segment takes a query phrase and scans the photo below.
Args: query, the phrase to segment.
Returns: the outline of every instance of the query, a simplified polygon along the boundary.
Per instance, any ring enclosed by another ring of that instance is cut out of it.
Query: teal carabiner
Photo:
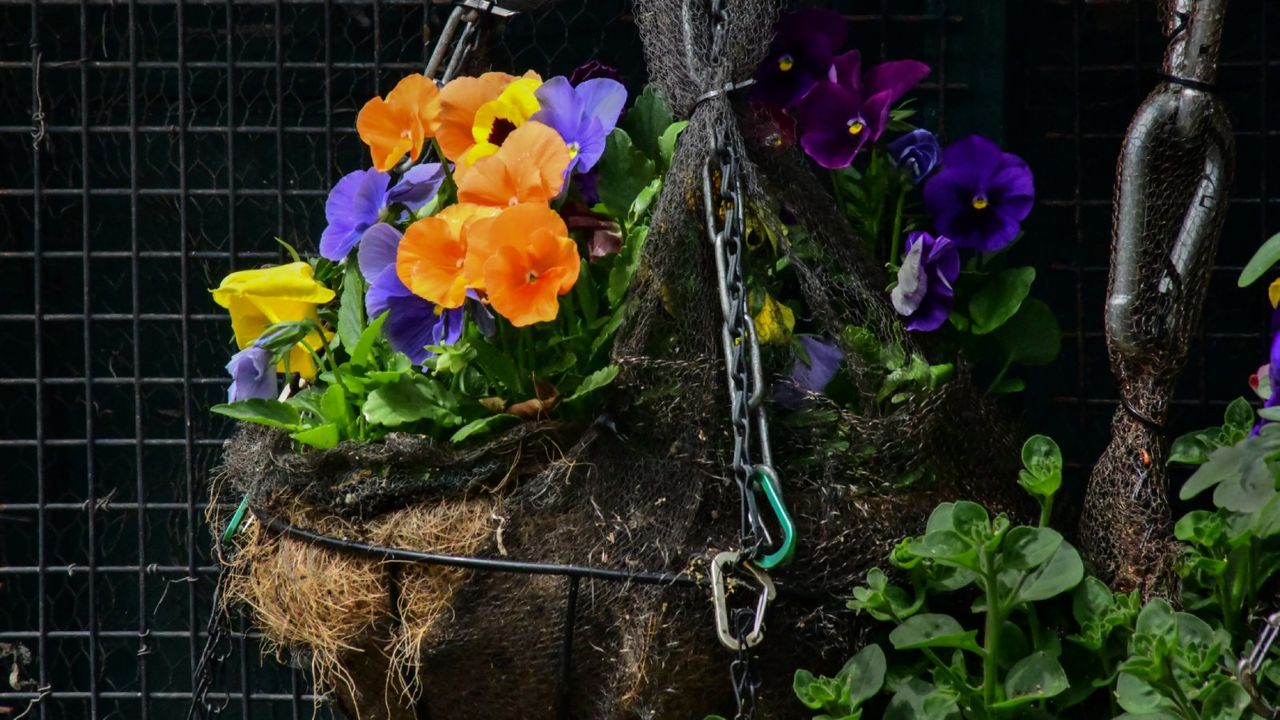
[[[781,541],[775,550],[754,560],[754,564],[763,570],[769,570],[785,564],[790,560],[794,553],[796,542],[795,524],[783,500],[779,481],[775,472],[768,465],[757,465],[753,470],[752,479],[762,490],[773,512],[782,533]]]

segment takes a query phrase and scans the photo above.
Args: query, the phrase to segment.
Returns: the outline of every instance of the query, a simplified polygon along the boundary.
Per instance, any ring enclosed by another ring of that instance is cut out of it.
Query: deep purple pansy
[[[928,332],[938,329],[947,319],[954,300],[954,284],[960,273],[960,260],[956,244],[946,237],[932,235],[925,232],[912,232],[905,242],[905,254],[898,272],[897,283],[891,292],[891,300],[894,307],[904,318],[905,326],[910,331]]]
[[[370,284],[366,299],[366,310],[370,318],[376,318],[384,312],[390,311],[383,327],[384,334],[394,349],[407,355],[414,364],[420,364],[433,355],[425,347],[455,344],[462,335],[465,315],[463,308],[441,309],[433,303],[412,293],[398,277],[395,265],[398,246],[402,237],[401,233],[391,225],[380,223],[368,229],[359,247],[358,256],[360,270]]]
[[[415,165],[407,171],[394,186],[388,187],[391,175],[374,169],[355,171],[340,179],[328,196],[325,209],[328,224],[321,237],[320,252],[322,257],[335,262],[343,260],[368,229],[382,221],[388,206],[399,203],[411,212],[415,212],[432,199],[441,186],[445,176],[442,166],[437,163]]]
[[[575,87],[566,77],[558,76],[545,81],[534,93],[541,107],[530,119],[555,129],[569,147],[571,156],[568,173],[589,171],[594,167],[604,152],[607,137],[615,128],[627,98],[626,88],[620,83],[608,78],[588,79]]]
[[[778,404],[791,409],[799,409],[809,405],[814,394],[822,393],[835,376],[843,358],[843,354],[834,342],[826,339],[808,335],[797,336],[803,352],[797,354],[789,377],[776,384],[773,389],[773,399]]]
[[[570,83],[575,86],[592,79],[601,78],[607,78],[622,83],[624,76],[615,68],[592,59],[570,72],[569,79]]]
[[[863,73],[860,54],[856,49],[834,58],[827,79],[820,81],[794,108],[800,144],[807,154],[825,168],[834,169],[847,168],[865,144],[877,141],[888,127],[892,106],[929,74],[929,67],[921,62],[909,60],[882,63]]]
[[[936,230],[964,249],[991,252],[1005,248],[1015,240],[1021,230],[1021,224],[1033,208],[1035,192],[1032,173],[1026,162],[1016,155],[1003,152],[992,140],[979,136],[970,136],[951,144],[942,154],[939,170],[925,184],[923,193],[926,208]]]
[[[930,131],[923,129],[917,129],[888,143],[887,148],[890,157],[896,166],[910,177],[912,183],[918,184],[934,170],[940,158],[941,148],[936,136]]]
[[[833,59],[845,41],[847,33],[846,23],[843,17],[834,11],[814,8],[785,15],[778,22],[767,55],[756,71],[751,96],[755,102],[775,108],[788,108],[794,105],[813,89],[818,82],[826,77]]]
[[[274,399],[277,395],[277,370],[270,351],[256,345],[252,345],[232,356],[225,368],[233,380],[228,388],[228,403],[251,399]]]
[[[1273,315],[1273,332],[1270,350],[1270,364],[1259,369],[1260,375],[1265,367],[1267,375],[1268,392],[1264,401],[1263,408],[1270,408],[1280,406],[1280,332],[1276,332],[1274,328],[1276,315],[1280,315],[1280,308]],[[1272,422],[1261,417],[1252,430],[1251,435],[1257,435],[1263,426]]]

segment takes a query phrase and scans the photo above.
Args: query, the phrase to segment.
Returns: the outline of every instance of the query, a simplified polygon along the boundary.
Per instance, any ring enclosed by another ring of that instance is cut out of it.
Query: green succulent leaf
[[[993,275],[971,299],[969,305],[969,317],[972,322],[970,330],[974,335],[984,335],[997,329],[1017,313],[1027,297],[1036,276],[1035,267],[1020,267],[1004,270]]]
[[[927,648],[956,648],[977,653],[983,652],[976,641],[977,631],[972,630],[966,631],[957,620],[948,615],[932,613],[923,613],[909,618],[890,633],[889,638],[895,649],[904,650]]]

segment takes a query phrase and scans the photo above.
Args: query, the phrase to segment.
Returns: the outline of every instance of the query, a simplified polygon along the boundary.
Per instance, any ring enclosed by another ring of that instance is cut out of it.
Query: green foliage
[[[1019,484],[1042,504],[1039,526],[1017,526],[971,502],[942,503],[930,516],[924,535],[902,541],[888,558],[902,582],[895,584],[885,570],[873,567],[862,586],[854,588],[849,608],[891,626],[883,636],[891,648],[880,696],[845,704],[839,682],[798,672],[795,691],[807,707],[828,712],[823,717],[859,717],[887,697],[883,717],[994,720],[1001,718],[1077,718],[1109,706],[1113,720],[1236,720],[1252,717],[1249,697],[1234,674],[1236,659],[1251,651],[1257,623],[1250,615],[1280,571],[1280,428],[1267,425],[1250,438],[1254,415],[1246,402],[1229,407],[1224,426],[1191,435],[1199,448],[1182,462],[1200,466],[1182,491],[1187,500],[1214,488],[1212,510],[1193,510],[1179,519],[1174,532],[1184,549],[1180,610],[1158,597],[1143,605],[1136,593],[1115,593],[1095,577],[1086,577],[1079,554],[1047,525],[1051,502],[1062,486],[1062,455],[1053,439],[1035,435],[1024,443]],[[1280,697],[1280,664],[1271,659],[1257,672],[1262,697]],[[949,612],[969,598],[974,620]]]
[[[1256,252],[1243,269],[1238,281],[1238,286],[1243,288],[1252,284],[1280,261],[1280,232],[1267,240]]]
[[[601,201],[611,215],[620,219],[627,218],[633,203],[640,194],[655,178],[656,168],[654,160],[634,144],[632,139],[624,129],[618,127],[607,137],[605,150],[600,162],[598,190]]]
[[[665,101],[658,94],[653,85],[647,85],[636,98],[631,109],[626,112],[619,125],[634,143],[636,148],[649,158],[657,160],[661,155],[660,148],[662,138],[667,134],[674,122],[671,111]],[[670,140],[674,145],[674,137]],[[673,131],[678,134],[679,130]]]

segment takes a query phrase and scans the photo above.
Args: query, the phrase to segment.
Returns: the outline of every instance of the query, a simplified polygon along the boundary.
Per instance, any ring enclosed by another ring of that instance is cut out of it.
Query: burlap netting
[[[342,537],[437,551],[652,572],[701,574],[713,552],[737,547],[739,496],[727,472],[724,374],[717,346],[720,320],[710,248],[699,222],[701,175],[713,129],[724,127],[748,160],[745,167],[752,216],[772,224],[783,207],[806,228],[823,254],[818,262],[798,263],[811,326],[840,338],[842,328],[857,324],[912,351],[921,351],[902,332],[882,292],[882,273],[859,254],[862,246],[802,157],[747,140],[737,127],[747,108],[724,96],[696,102],[707,91],[749,76],[766,48],[761,39],[778,12],[774,0],[733,0],[722,64],[712,68],[705,55],[710,24],[703,2],[636,0],[635,17],[645,42],[651,78],[678,115],[689,118],[656,212],[632,298],[633,307],[613,349],[621,370],[604,420],[586,427],[528,426],[467,452],[439,449],[419,439],[396,436],[383,445],[296,454],[273,433],[246,429],[230,442],[221,477],[224,500],[248,491],[255,503],[297,524]],[[323,688],[363,718],[541,718],[554,716],[566,579],[383,564],[281,538],[257,525],[240,539],[228,597],[247,604],[268,639],[312,662]],[[900,537],[917,531],[938,501],[965,497],[1008,508],[1018,459],[1008,434],[963,374],[931,396],[883,411],[870,399],[873,374],[851,352],[844,371],[869,397],[862,412],[842,411],[831,425],[800,430],[774,423],[774,458],[801,535],[796,560],[774,575],[785,591],[769,611],[766,638],[758,649],[764,682],[758,718],[797,717],[789,683],[796,667],[835,670],[854,642],[856,630],[842,598]],[[583,580],[580,588],[569,700],[575,718],[694,718],[731,711],[727,652],[715,641],[709,597],[704,590]],[[890,484],[916,470],[925,478],[899,491]],[[834,437],[846,437],[848,450],[832,450]]]

